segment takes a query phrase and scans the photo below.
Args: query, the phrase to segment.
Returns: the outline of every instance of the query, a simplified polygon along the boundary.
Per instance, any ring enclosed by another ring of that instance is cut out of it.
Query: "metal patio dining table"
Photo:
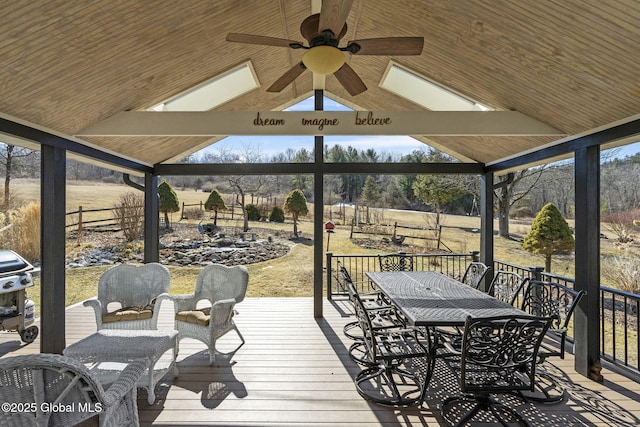
[[[429,360],[427,364],[428,368],[425,377],[425,384],[420,400],[424,399],[430,380],[434,372],[438,349],[441,345],[438,333],[430,333],[439,327],[462,327],[469,316],[476,318],[512,315],[527,315],[523,311],[437,271],[403,271],[399,272],[367,272],[366,274],[373,283],[402,313],[410,325],[418,327],[426,327],[429,331]]]
[[[462,283],[437,271],[406,271],[402,272],[367,272],[366,274],[374,284],[404,315],[411,325],[421,327],[464,326],[467,317],[488,317],[508,315],[521,315],[526,313],[483,292]]]

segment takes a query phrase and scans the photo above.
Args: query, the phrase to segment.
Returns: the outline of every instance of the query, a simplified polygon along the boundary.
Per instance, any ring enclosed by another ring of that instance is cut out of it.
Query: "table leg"
[[[419,401],[420,403],[424,402],[429,384],[434,372],[437,353],[437,350],[440,344],[438,340],[438,335],[436,331],[432,331],[428,326],[425,330],[425,336],[427,337],[428,345],[428,355],[429,359],[427,362],[427,370],[425,376],[424,384],[421,396]]]
[[[150,359],[149,358],[148,363],[149,381],[147,390],[148,392],[148,401],[149,405],[155,404],[155,385],[154,378],[155,364],[154,360]]]

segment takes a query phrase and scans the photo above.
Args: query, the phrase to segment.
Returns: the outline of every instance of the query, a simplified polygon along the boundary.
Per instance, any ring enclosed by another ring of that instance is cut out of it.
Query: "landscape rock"
[[[200,267],[214,263],[218,263],[230,266],[235,265],[243,265],[266,261],[283,256],[288,253],[292,246],[290,241],[273,237],[263,238],[258,237],[255,241],[244,241],[240,235],[236,239],[228,233],[219,238],[196,234],[176,228],[173,232],[164,234],[161,238],[159,255],[161,264],[169,265]],[[95,247],[82,251],[67,259],[66,268],[76,268],[124,263],[143,263],[143,254],[142,245],[122,244],[115,244],[110,243],[100,247]],[[101,240],[113,240],[101,236]]]

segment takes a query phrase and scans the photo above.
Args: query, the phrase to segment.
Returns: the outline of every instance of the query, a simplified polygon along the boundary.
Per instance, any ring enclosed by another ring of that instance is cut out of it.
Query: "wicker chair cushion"
[[[176,313],[175,318],[178,321],[186,322],[203,326],[209,326],[211,308],[207,306],[207,308],[195,310],[185,311],[181,311]]]
[[[154,305],[152,304],[148,304],[143,306],[139,306],[123,307],[114,311],[106,313],[102,317],[103,323],[117,322],[120,321],[143,320],[152,318]]]

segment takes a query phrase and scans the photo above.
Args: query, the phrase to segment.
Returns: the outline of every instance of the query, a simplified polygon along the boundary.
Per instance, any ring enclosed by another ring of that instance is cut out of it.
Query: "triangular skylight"
[[[149,110],[160,111],[208,111],[256,88],[260,86],[257,79],[256,74],[250,61],[248,61],[223,73],[205,82],[151,108]]]
[[[487,111],[489,108],[457,94],[440,86],[396,63],[391,60],[379,86],[395,94],[403,97],[423,107],[433,111]]]

